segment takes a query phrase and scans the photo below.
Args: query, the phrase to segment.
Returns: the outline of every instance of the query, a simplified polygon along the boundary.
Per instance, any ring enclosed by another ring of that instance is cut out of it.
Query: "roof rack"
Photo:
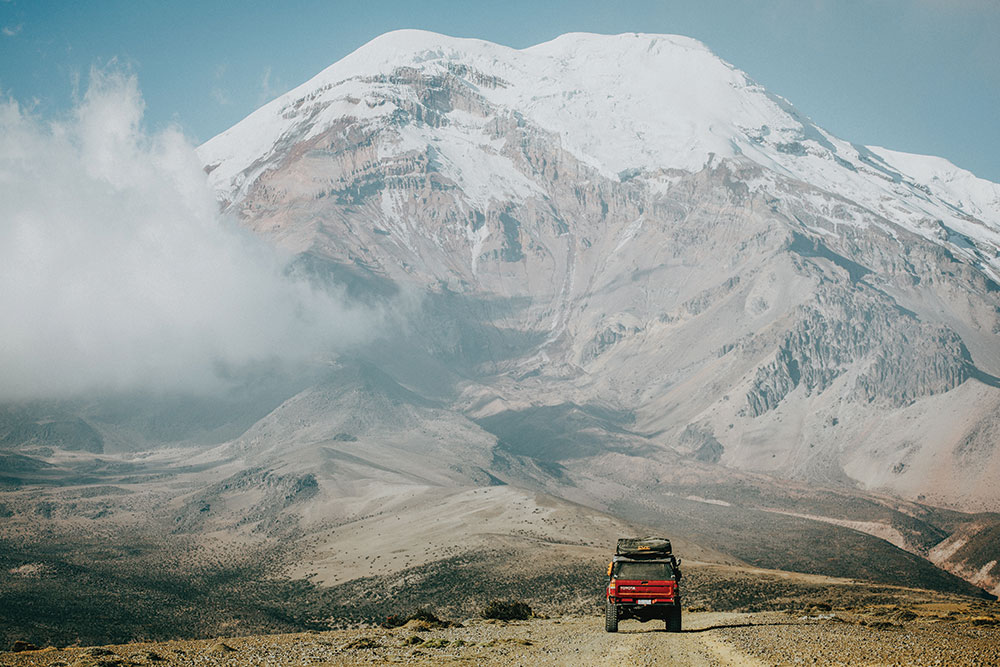
[[[652,558],[663,557],[672,554],[670,539],[659,537],[647,537],[645,538],[620,538],[617,543],[616,555],[637,558],[647,557]]]

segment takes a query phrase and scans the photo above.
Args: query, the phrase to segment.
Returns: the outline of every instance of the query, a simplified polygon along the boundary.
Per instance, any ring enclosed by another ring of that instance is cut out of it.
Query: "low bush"
[[[417,621],[427,625],[430,628],[440,628],[453,627],[454,623],[439,618],[433,613],[429,609],[423,608],[405,617],[397,615],[389,615],[382,624],[383,627],[390,628],[394,628],[403,626],[412,621]]]
[[[486,619],[507,620],[526,620],[532,616],[532,611],[529,605],[522,602],[494,600],[487,605],[481,612],[481,616]]]

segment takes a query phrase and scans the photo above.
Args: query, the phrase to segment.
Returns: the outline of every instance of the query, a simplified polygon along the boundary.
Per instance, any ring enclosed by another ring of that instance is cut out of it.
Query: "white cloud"
[[[5,36],[9,37],[13,37],[19,34],[23,29],[23,24],[19,24],[15,26],[5,26],[0,30]]]
[[[218,388],[225,373],[259,361],[305,361],[361,339],[376,315],[349,309],[341,300],[284,277],[283,264],[268,245],[217,214],[217,206],[190,142],[175,128],[151,135],[142,131],[143,101],[134,78],[120,73],[92,72],[90,86],[72,116],[57,122],[45,122],[12,101],[0,103],[0,347],[0,400],[74,395],[93,390],[153,389],[203,391]]]

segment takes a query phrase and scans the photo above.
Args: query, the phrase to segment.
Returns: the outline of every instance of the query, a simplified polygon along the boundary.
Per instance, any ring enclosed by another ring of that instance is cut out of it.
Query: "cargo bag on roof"
[[[668,538],[648,537],[646,538],[622,538],[618,540],[616,554],[621,556],[634,557],[659,557],[671,554],[671,544]]]

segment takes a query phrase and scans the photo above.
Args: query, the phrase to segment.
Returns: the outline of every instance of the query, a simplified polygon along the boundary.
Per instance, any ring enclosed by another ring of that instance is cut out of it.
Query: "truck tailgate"
[[[619,579],[616,583],[616,596],[620,598],[649,599],[655,599],[674,598],[677,584],[673,580],[660,581],[626,580]]]

